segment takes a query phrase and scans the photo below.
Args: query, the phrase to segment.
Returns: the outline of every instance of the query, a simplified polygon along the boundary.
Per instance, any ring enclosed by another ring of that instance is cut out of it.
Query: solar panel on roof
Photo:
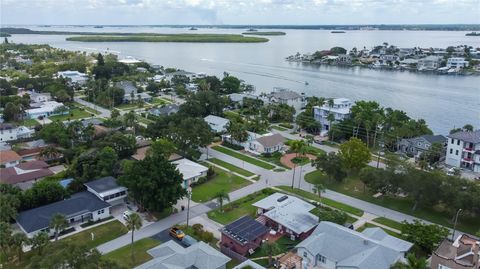
[[[254,240],[268,231],[267,227],[248,216],[245,216],[241,218],[226,226],[225,225],[224,231],[229,234],[234,238],[239,241],[243,243]]]

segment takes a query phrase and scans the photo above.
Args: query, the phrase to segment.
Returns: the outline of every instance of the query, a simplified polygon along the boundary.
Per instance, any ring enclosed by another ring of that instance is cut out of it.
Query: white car
[[[134,213],[131,211],[125,211],[123,214],[123,218],[124,220],[128,220],[130,215]]]

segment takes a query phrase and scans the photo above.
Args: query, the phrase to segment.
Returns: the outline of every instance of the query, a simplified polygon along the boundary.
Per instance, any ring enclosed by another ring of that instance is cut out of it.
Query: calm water
[[[345,97],[355,100],[365,99],[378,101],[382,105],[406,111],[412,117],[425,119],[435,132],[446,134],[455,126],[462,126],[468,122],[480,128],[480,76],[443,76],[402,72],[383,71],[366,69],[317,66],[286,62],[283,58],[297,52],[304,53],[340,46],[350,49],[355,46],[361,49],[364,45],[368,48],[386,42],[402,47],[446,47],[450,45],[468,45],[480,48],[480,37],[467,37],[464,32],[420,31],[349,31],[344,34],[332,34],[328,31],[314,30],[286,30],[287,36],[267,37],[271,40],[266,43],[242,44],[228,44],[216,43],[210,44],[188,43],[117,43],[113,42],[99,43],[66,42],[65,36],[15,35],[9,39],[19,43],[45,43],[60,48],[93,52],[109,51],[120,55],[120,57],[131,56],[168,67],[175,67],[195,72],[203,72],[221,76],[225,71],[237,76],[249,83],[255,85],[258,92],[268,92],[277,86],[289,88],[311,95],[330,97]],[[196,31],[188,31],[187,29],[151,27],[106,27],[101,29],[89,27],[53,27],[47,28],[29,27],[38,30],[124,32],[148,32],[171,33],[185,32],[194,33],[241,33],[243,30],[225,29],[200,29]],[[305,85],[306,80],[310,85]]]

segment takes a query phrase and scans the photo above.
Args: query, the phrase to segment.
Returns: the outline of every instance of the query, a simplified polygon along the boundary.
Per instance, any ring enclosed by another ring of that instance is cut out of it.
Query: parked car
[[[197,240],[192,237],[188,235],[185,235],[183,239],[182,239],[180,243],[184,246],[187,247],[188,247],[198,242]]]
[[[128,210],[123,213],[123,218],[124,220],[128,220],[130,215],[134,213],[133,212]]]
[[[185,233],[177,227],[172,227],[170,230],[169,235],[174,238],[180,240],[181,240],[185,237]]]

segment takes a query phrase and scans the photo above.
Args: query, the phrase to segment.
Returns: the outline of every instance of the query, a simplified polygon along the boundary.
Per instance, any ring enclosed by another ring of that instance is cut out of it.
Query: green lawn
[[[14,123],[21,126],[31,127],[35,127],[35,126],[40,124],[37,120],[33,119],[26,119],[22,120]]]
[[[271,125],[270,128],[280,131],[286,131],[289,129],[286,129],[286,128],[275,125]]]
[[[356,231],[361,232],[363,232],[365,229],[370,228],[378,227],[378,226],[368,222],[363,225],[364,226],[359,227]],[[382,229],[384,228],[379,227],[380,228],[386,232],[388,234],[395,237],[402,239],[404,239],[401,234],[397,233],[387,229]]]
[[[204,202],[212,200],[217,193],[223,190],[228,193],[245,186],[250,184],[250,181],[244,179],[231,173],[225,171],[218,168],[214,168],[216,175],[214,178],[202,184],[195,186],[192,191],[192,200],[196,202]]]
[[[300,157],[296,157],[291,160],[294,164],[301,166],[305,165],[309,163],[310,163],[310,159],[308,157],[298,156]]]
[[[397,230],[401,230],[403,226],[403,224],[399,222],[397,222],[393,220],[382,217],[377,218],[373,219],[373,221],[379,223]]]
[[[137,119],[138,121],[147,125],[153,123],[154,123],[154,121],[141,116],[138,116]]]
[[[300,243],[300,240],[296,240],[292,241],[287,236],[283,236],[275,242],[279,245],[279,250],[274,253],[273,255],[277,255],[288,252],[290,250],[299,243]],[[268,254],[260,247],[256,249],[255,250],[254,254],[250,255],[249,258],[253,258],[268,257]]]
[[[262,155],[258,157],[260,159],[264,161],[269,162],[276,165],[280,167],[282,167],[286,169],[290,169],[290,168],[282,164],[280,160],[283,155],[281,153],[277,152],[278,153],[271,154],[271,155],[267,157]]]
[[[131,255],[131,246],[130,244],[113,251],[103,256],[104,259],[114,260],[118,263],[128,267],[128,268],[132,268],[144,263],[154,258],[148,254],[146,251],[161,244],[161,242],[155,239],[151,238],[145,238],[134,242],[134,255],[136,261],[132,262]]]
[[[60,115],[49,116],[48,118],[53,121],[58,121],[75,120],[85,118],[92,117],[92,113],[86,111],[79,108],[73,108],[69,110],[68,114]]]
[[[315,171],[305,175],[305,180],[313,184],[319,182],[323,184],[328,189],[378,205],[423,219],[451,228],[453,227],[452,216],[435,208],[419,207],[413,212],[412,209],[414,203],[412,199],[408,198],[402,198],[390,196],[382,196],[378,198],[374,198],[373,196],[360,180],[356,178],[350,177],[341,182],[334,181],[329,179],[320,171]],[[480,216],[475,217],[471,217],[460,214],[457,225],[458,230],[472,234],[478,231],[478,223],[480,223]]]
[[[364,212],[363,211],[359,209],[346,204],[341,203],[327,198],[322,197],[321,202],[326,205],[351,214],[358,216],[362,216]],[[278,188],[282,189],[283,191],[288,192],[299,195],[301,197],[311,200],[319,201],[320,199],[318,195],[299,189],[295,188],[293,189],[289,186],[279,186]]]
[[[168,100],[163,98],[158,97],[154,97],[150,103],[156,105],[162,105],[169,104],[172,102]]]
[[[92,248],[114,239],[118,237],[127,233],[128,231],[126,227],[121,223],[117,220],[115,220],[99,226],[92,228],[62,239],[64,241],[69,241],[74,243],[87,244],[88,248]],[[91,240],[91,233],[95,234],[94,235],[94,240]]]
[[[244,176],[249,177],[255,175],[255,174],[244,169],[238,167],[231,164],[215,158],[214,158],[207,160],[209,161],[216,164],[228,169],[231,171],[235,172]]]
[[[213,210],[207,213],[208,217],[213,220],[219,223],[226,225],[234,221],[243,216],[248,215],[255,217],[256,215],[256,207],[252,206],[252,204],[276,192],[271,189],[265,189],[252,194],[251,194],[243,198],[228,204],[224,205],[224,212],[222,212],[218,209]]]
[[[272,165],[243,154],[227,148],[222,146],[214,146],[213,149],[223,153],[231,156],[249,163],[263,168],[266,169],[270,170],[275,168],[276,167]]]

